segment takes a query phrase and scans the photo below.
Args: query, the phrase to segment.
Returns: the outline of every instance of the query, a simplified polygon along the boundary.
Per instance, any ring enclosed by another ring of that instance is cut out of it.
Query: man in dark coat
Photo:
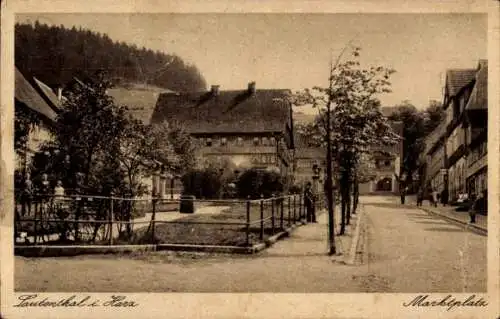
[[[314,199],[314,194],[312,190],[312,186],[311,182],[307,182],[304,193],[304,202],[306,210],[306,218],[307,222],[311,222],[315,223],[316,221]]]

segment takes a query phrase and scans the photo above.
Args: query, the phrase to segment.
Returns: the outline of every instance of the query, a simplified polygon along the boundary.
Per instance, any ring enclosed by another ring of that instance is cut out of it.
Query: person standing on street
[[[441,191],[441,202],[443,206],[446,206],[448,202],[448,193],[446,189],[443,189],[442,193]]]
[[[479,198],[476,197],[475,193],[472,193],[470,197],[470,204],[469,208],[470,222],[472,224],[476,223],[476,218],[477,210],[479,207]]]
[[[311,222],[315,223],[316,221],[315,211],[314,202],[314,195],[312,190],[312,186],[311,182],[307,182],[304,193],[304,202],[306,210],[306,218],[307,222]]]
[[[407,187],[402,187],[400,191],[401,200],[401,204],[405,205],[403,204],[405,204],[405,200],[407,189]]]
[[[423,191],[422,187],[421,189],[420,187],[417,193],[417,206],[422,206],[424,196]]]

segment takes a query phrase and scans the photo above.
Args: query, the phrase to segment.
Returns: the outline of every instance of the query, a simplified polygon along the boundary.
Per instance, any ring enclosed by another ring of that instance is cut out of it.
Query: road
[[[467,231],[460,227],[430,215],[415,207],[399,205],[395,198],[367,198],[363,199],[366,209],[363,240],[364,272],[374,281],[369,286],[370,291],[401,292],[431,291],[436,292],[485,292],[487,283],[487,237]]]
[[[326,254],[326,227],[325,214],[320,219],[320,224],[312,224],[301,227],[289,238],[277,243],[268,251],[252,256],[237,256],[231,257],[218,255],[180,254],[159,252],[142,255],[120,256],[115,255],[33,259],[16,257],[15,290],[29,291],[160,292],[367,292],[481,292],[486,290],[486,237],[471,233],[410,206],[397,205],[394,198],[364,197],[365,213],[362,219],[361,255],[362,264],[352,266],[335,263]],[[291,244],[292,240],[301,244]]]

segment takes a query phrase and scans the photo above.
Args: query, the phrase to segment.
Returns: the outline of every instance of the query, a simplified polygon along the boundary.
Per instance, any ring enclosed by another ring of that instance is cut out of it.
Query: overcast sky
[[[288,88],[294,90],[317,85],[326,86],[330,54],[337,56],[347,42],[353,39],[354,44],[362,48],[361,61],[365,66],[380,65],[393,68],[398,72],[392,77],[393,93],[381,97],[383,105],[390,106],[409,99],[417,108],[425,108],[431,99],[442,100],[442,90],[446,68],[476,68],[478,59],[487,58],[487,16],[483,14],[167,14],[156,14],[56,14],[18,15],[18,22],[37,21],[50,24],[81,27],[108,34],[111,39],[135,44],[151,49],[176,54],[189,63],[195,64],[200,70],[209,85],[218,84],[223,89],[244,89],[249,81],[256,81],[257,88]]]

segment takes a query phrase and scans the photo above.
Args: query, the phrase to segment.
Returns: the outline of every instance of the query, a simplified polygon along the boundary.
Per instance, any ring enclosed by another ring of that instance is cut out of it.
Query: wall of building
[[[227,161],[236,168],[241,169],[257,168],[262,169],[278,171],[284,176],[292,176],[293,170],[293,151],[287,148],[287,144],[284,138],[268,133],[256,133],[254,134],[207,134],[194,136],[197,151],[196,158],[200,158],[202,163],[204,160],[221,163]]]
[[[466,158],[467,157],[463,156],[454,163],[448,170],[448,183],[449,201],[455,201],[460,193],[464,193],[466,190]]]

